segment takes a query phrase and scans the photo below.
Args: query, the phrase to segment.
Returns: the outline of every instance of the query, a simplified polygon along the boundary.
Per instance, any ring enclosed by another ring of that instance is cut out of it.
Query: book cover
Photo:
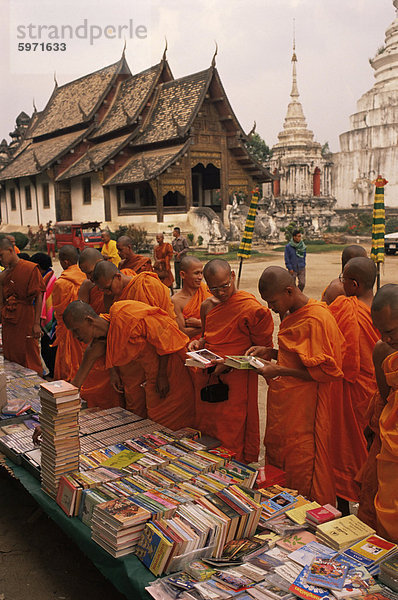
[[[314,501],[315,502],[309,502],[303,505],[299,506],[289,509],[286,513],[289,518],[293,521],[304,526],[305,522],[306,516],[307,511],[316,508],[320,508],[321,505]]]
[[[357,567],[350,567],[343,587],[341,590],[332,590],[333,595],[339,600],[343,600],[345,598],[364,596],[371,592],[376,592],[378,589],[382,589],[376,583],[374,579],[365,567],[359,566]]]
[[[345,582],[345,581],[349,567],[347,566],[331,560],[316,558],[309,566],[306,582],[311,585],[323,587],[331,589],[341,590]]]
[[[329,592],[327,589],[309,584],[307,584],[307,578],[309,571],[310,566],[305,566],[294,582],[289,587],[289,591],[296,595],[304,600],[323,600],[329,597]]]
[[[315,557],[319,557],[329,559],[335,557],[337,553],[329,547],[319,543],[320,542],[313,541],[300,548],[289,554],[289,559],[303,566],[310,565]]]
[[[255,369],[263,367],[264,363],[259,359],[253,356],[235,355],[226,355],[225,363],[226,365],[236,369]]]
[[[54,397],[73,395],[80,393],[77,387],[66,381],[62,380],[55,380],[57,381],[45,382],[41,383],[40,390],[43,390],[49,394]]]
[[[366,567],[369,567],[374,564],[379,562],[391,552],[397,548],[397,545],[382,538],[376,535],[371,535],[350,547],[345,550],[344,554],[358,561]]]
[[[72,516],[74,511],[74,505],[77,491],[77,487],[72,484],[65,476],[61,476],[60,478],[56,500],[57,503],[65,513],[68,516]]]
[[[292,552],[301,547],[313,541],[316,541],[316,537],[311,533],[305,530],[303,530],[292,533],[282,540],[277,541],[277,545],[286,550]]]
[[[311,509],[307,511],[306,515],[306,519],[318,524],[324,523],[335,519],[336,517],[334,513],[322,506],[319,508]]]
[[[187,352],[187,356],[188,356],[198,362],[208,366],[211,365],[212,361],[223,359],[223,357],[212,352],[207,349],[197,350],[198,351]]]
[[[104,515],[104,516],[112,519],[122,526],[126,526],[131,524],[149,520],[151,516],[150,512],[142,508],[136,504],[128,500],[122,499],[115,499],[100,505],[95,508],[95,510],[100,510]]]

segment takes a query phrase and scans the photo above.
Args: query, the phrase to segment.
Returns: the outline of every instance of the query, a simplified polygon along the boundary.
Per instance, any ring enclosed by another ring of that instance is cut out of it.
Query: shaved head
[[[205,266],[203,270],[204,277],[207,279],[217,275],[225,275],[227,276],[231,274],[231,268],[229,264],[226,260],[220,259],[213,259],[208,262]],[[185,258],[190,258],[189,256]]]
[[[82,251],[79,257],[79,266],[86,265],[94,266],[98,262],[104,260],[102,254],[98,249],[94,248],[87,248]]]
[[[79,300],[77,300],[69,304],[65,310],[62,317],[65,324],[69,329],[72,322],[77,323],[82,321],[88,316],[96,318],[99,318],[97,314],[94,310],[91,305]]]
[[[259,292],[262,297],[266,297],[270,292],[280,293],[288,287],[295,287],[295,280],[288,270],[278,266],[271,266],[264,270],[259,280]]]
[[[68,261],[70,265],[77,264],[79,256],[77,250],[74,246],[70,245],[65,245],[60,248],[59,253],[59,260],[62,261]]]
[[[374,297],[372,304],[372,312],[377,312],[388,306],[391,310],[391,314],[394,318],[398,318],[398,284],[386,284],[379,289]]]
[[[368,256],[367,252],[365,248],[356,244],[345,247],[342,253],[342,268],[343,270],[347,262],[353,258],[360,257],[366,257]]]
[[[131,248],[133,247],[133,242],[131,238],[129,236],[125,235],[120,237],[117,239],[117,244],[123,246],[127,246]]]
[[[119,271],[115,264],[109,261],[104,260],[97,263],[94,269],[92,280],[96,283],[101,279],[110,280],[115,274],[119,273]]]
[[[181,261],[180,266],[181,271],[187,271],[193,267],[195,266],[202,265],[202,262],[196,257],[192,255],[185,255]]]
[[[2,250],[11,249],[12,251],[13,247],[13,243],[6,237],[1,237],[0,240],[0,247]]]
[[[371,290],[373,287],[375,282],[377,271],[375,263],[370,258],[364,257],[357,257],[349,260],[345,266],[343,272],[345,277],[351,277],[359,283],[363,285],[366,290]]]

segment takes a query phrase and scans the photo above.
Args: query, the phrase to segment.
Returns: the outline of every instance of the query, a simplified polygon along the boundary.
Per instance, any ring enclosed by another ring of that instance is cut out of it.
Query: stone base
[[[219,255],[228,253],[229,247],[228,249],[228,244],[223,242],[209,242],[207,250],[208,254],[210,254]]]

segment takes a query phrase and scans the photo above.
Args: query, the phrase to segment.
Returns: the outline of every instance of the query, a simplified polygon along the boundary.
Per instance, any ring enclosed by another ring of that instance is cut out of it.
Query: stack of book
[[[354,515],[349,515],[317,526],[316,531],[316,536],[319,541],[334,549],[339,551],[349,547],[366,537],[376,532],[367,525],[361,521]]]
[[[378,574],[380,569],[380,563],[388,558],[397,551],[397,545],[382,538],[376,535],[369,535],[364,539],[352,545],[344,551],[341,557],[351,563],[353,561],[363,566],[373,575]]]
[[[330,504],[326,504],[318,508],[307,510],[306,515],[306,521],[309,525],[314,527],[317,525],[331,521],[337,518],[342,517],[342,513]]]
[[[42,489],[55,499],[61,475],[78,468],[79,462],[79,431],[78,418],[80,407],[79,389],[64,380],[42,383],[40,387],[40,394],[41,406],[40,421],[42,430],[41,453],[41,475]]]
[[[398,555],[394,555],[383,562],[380,568],[379,580],[383,583],[388,586],[395,591],[398,592]]]
[[[93,511],[91,520],[92,534],[92,539],[109,553],[116,558],[123,556],[132,552],[142,534],[146,522],[150,519],[151,515],[148,511],[126,499],[114,499],[95,506]]]

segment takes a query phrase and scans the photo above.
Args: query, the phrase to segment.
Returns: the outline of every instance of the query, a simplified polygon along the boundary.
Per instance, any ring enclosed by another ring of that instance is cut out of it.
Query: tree
[[[258,162],[263,163],[269,161],[272,155],[272,152],[266,143],[261,137],[258,133],[254,132],[249,137],[245,144],[248,151]]]

